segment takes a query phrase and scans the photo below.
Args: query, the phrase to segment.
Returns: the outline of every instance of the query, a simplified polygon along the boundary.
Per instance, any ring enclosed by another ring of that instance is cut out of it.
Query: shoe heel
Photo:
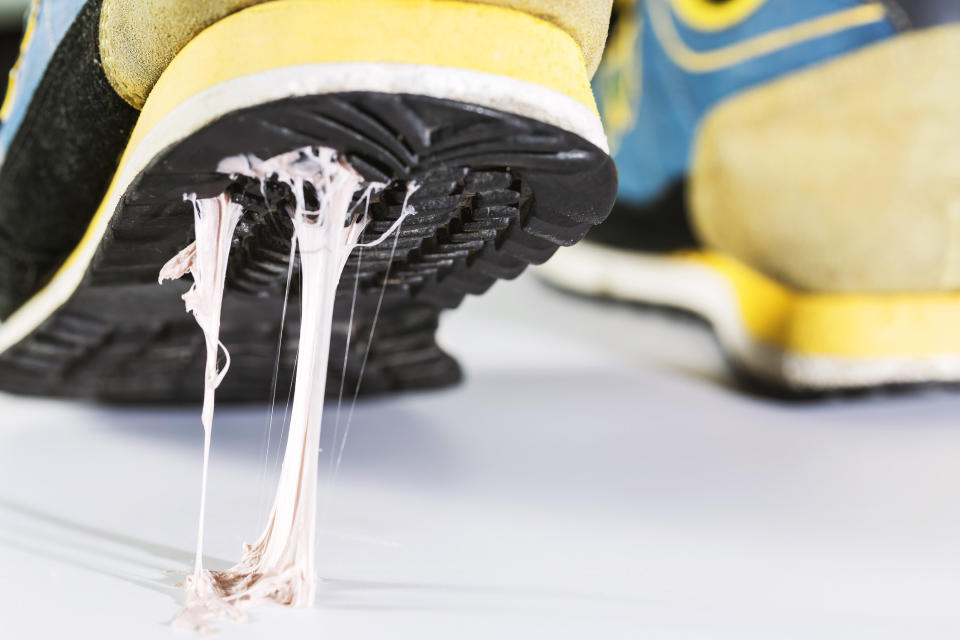
[[[234,89],[239,93],[256,93],[255,99],[265,101],[301,95],[349,91],[375,91],[418,94],[473,103],[511,111],[571,130],[606,149],[581,49],[570,35],[558,27],[523,12],[482,4],[463,2],[356,0],[276,0],[232,14],[197,34],[170,62],[149,94],[132,140],[134,144],[179,104],[214,86],[279,70],[257,88],[238,81]],[[442,70],[461,70],[459,79]]]

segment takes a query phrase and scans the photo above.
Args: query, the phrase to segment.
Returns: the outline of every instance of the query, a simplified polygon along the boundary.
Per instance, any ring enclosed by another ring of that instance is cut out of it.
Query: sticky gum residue
[[[309,147],[263,160],[248,155],[225,158],[218,167],[219,172],[288,184],[297,204],[289,213],[295,227],[292,242],[300,255],[302,285],[299,347],[289,433],[274,504],[264,532],[254,544],[245,544],[240,561],[231,568],[220,572],[202,569],[202,553],[206,487],[215,391],[230,367],[228,349],[219,341],[220,315],[230,248],[234,230],[244,211],[226,193],[205,200],[185,195],[194,205],[196,240],[168,262],[160,271],[160,282],[192,273],[193,285],[183,297],[187,311],[192,312],[205,337],[206,359],[202,421],[204,432],[203,467],[196,561],[193,574],[187,578],[188,601],[173,624],[212,633],[217,616],[243,621],[247,607],[269,602],[301,607],[313,605],[317,582],[315,561],[317,473],[322,414],[336,289],[349,254],[358,246],[373,246],[385,240],[413,212],[407,202],[417,185],[409,184],[399,219],[381,237],[365,245],[358,242],[370,219],[368,209],[371,194],[386,185],[364,183],[363,178],[331,148]],[[315,191],[318,208],[308,210],[305,189],[308,185]],[[221,349],[227,360],[222,370],[216,366]],[[364,190],[353,209],[356,193]],[[357,214],[359,203],[367,206]]]

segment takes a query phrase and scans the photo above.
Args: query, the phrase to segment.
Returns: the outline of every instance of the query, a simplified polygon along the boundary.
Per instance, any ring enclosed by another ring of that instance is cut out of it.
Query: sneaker
[[[955,79],[960,63],[960,3],[947,0],[864,2],[853,0],[649,0],[619,4],[605,60],[594,84],[620,172],[620,190],[612,218],[575,249],[562,251],[541,273],[552,282],[575,291],[686,310],[707,318],[734,367],[754,379],[783,390],[816,391],[960,380],[960,96]]]
[[[165,262],[193,239],[193,209],[185,194],[203,198],[243,188],[236,176],[216,171],[221,159],[243,153],[268,158],[307,146],[333,147],[368,181],[390,183],[370,203],[369,239],[377,237],[398,218],[409,181],[420,185],[409,202],[417,212],[404,223],[395,249],[371,249],[348,262],[338,298],[332,350],[335,355],[331,378],[352,385],[364,368],[363,393],[439,386],[459,379],[459,367],[434,341],[438,313],[552,255],[558,246],[573,244],[610,212],[617,177],[590,88],[609,25],[610,0],[558,3],[541,0],[440,1],[436,0],[217,0],[198,5],[192,0],[40,0],[32,5],[21,52],[2,111],[0,141],[0,389],[21,393],[89,397],[128,402],[197,400],[202,392],[204,340],[179,297],[189,284],[157,286],[157,275]],[[245,212],[233,239],[221,335],[233,358],[218,399],[250,401],[268,397],[281,322],[290,250],[290,221],[267,189],[243,192]],[[279,358],[280,385],[291,378],[296,350],[296,320],[289,320]],[[295,279],[287,318],[299,316]]]

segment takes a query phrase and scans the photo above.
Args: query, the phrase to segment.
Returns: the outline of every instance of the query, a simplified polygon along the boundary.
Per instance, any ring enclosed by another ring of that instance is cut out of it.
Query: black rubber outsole
[[[201,333],[179,298],[190,282],[156,284],[160,266],[193,239],[193,212],[183,193],[209,197],[229,189],[245,204],[245,214],[235,234],[224,302],[221,338],[230,350],[233,365],[218,393],[218,400],[257,402],[268,398],[274,364],[290,246],[290,219],[277,211],[277,198],[263,199],[259,190],[213,170],[222,158],[243,152],[266,158],[309,145],[338,148],[366,178],[392,184],[371,202],[372,222],[362,240],[377,238],[398,216],[408,180],[422,184],[409,202],[417,212],[402,225],[393,264],[389,263],[392,241],[351,256],[338,291],[327,392],[337,393],[344,373],[347,393],[352,393],[366,352],[377,301],[386,276],[382,308],[359,389],[364,394],[444,386],[460,379],[458,364],[437,346],[434,337],[440,310],[456,307],[467,293],[481,294],[499,278],[515,278],[528,264],[545,262],[558,247],[573,244],[608,215],[616,192],[616,170],[608,155],[579,136],[538,121],[464,103],[421,96],[355,92],[286,99],[230,113],[159,154],[126,190],[81,284],[68,301],[24,339],[0,355],[0,389],[24,394],[83,397],[120,402],[191,402],[200,400],[204,352]],[[295,267],[280,363],[279,388],[285,394],[294,369],[299,315],[298,275]],[[343,365],[353,286],[359,274],[359,288],[345,373]]]

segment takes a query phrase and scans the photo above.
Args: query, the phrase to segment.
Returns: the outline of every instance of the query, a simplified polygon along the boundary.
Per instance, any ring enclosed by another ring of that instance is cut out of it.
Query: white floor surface
[[[467,381],[452,390],[379,399],[359,404],[334,487],[322,476],[321,590],[315,610],[290,611],[275,607],[255,611],[248,625],[222,624],[220,638],[431,639],[807,638],[956,638],[960,628],[960,391],[935,391],[800,403],[759,398],[732,389],[710,332],[695,322],[622,306],[593,304],[554,292],[527,275],[468,303],[444,319],[443,341],[464,363]],[[169,571],[189,570],[194,542],[202,436],[198,410],[125,408],[0,396],[0,638],[189,638],[167,626],[184,598]],[[213,441],[207,537],[208,565],[225,568],[260,531],[276,475],[272,454],[264,480],[264,407],[218,409]]]

